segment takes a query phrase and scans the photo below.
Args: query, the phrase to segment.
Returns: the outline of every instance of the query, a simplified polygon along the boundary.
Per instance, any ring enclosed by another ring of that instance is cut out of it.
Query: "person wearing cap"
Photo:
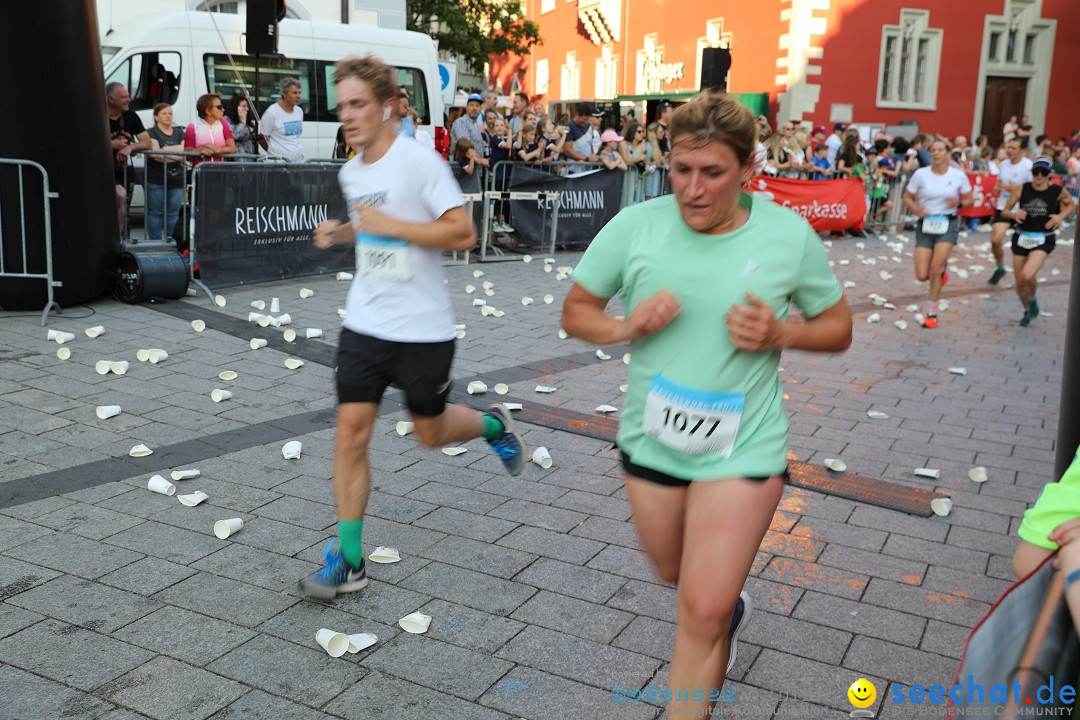
[[[465,114],[455,120],[451,127],[451,147],[456,147],[458,139],[465,138],[470,140],[476,148],[484,147],[483,138],[477,122],[484,100],[482,96],[474,93],[468,96]]]
[[[836,123],[833,128],[833,132],[825,141],[828,148],[828,153],[826,157],[829,163],[830,167],[835,167],[838,154],[843,144],[843,136],[847,126],[843,123]]]
[[[818,146],[825,144],[827,129],[824,125],[817,125],[813,127],[810,138],[811,154],[816,153]]]
[[[1040,314],[1036,293],[1038,272],[1056,244],[1056,230],[1075,208],[1075,203],[1067,189],[1050,183],[1049,176],[1052,171],[1052,160],[1046,157],[1039,157],[1033,163],[1031,169],[1032,180],[1022,185],[1020,191],[1012,193],[1001,215],[1019,224],[1012,238],[1013,264],[1016,283],[1015,288],[1025,312],[1018,323],[1025,327]]]
[[[600,135],[601,145],[598,154],[601,162],[607,170],[614,170],[627,171],[628,167],[625,161],[618,150],[619,144],[625,139],[613,129],[607,129]]]

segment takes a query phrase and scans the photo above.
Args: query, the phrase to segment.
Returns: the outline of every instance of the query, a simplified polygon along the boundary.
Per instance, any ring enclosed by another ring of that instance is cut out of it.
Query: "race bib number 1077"
[[[691,454],[719,453],[724,457],[729,456],[733,450],[745,402],[745,394],[704,391],[680,385],[658,373],[654,377],[646,400],[643,418],[643,431],[667,447]]]

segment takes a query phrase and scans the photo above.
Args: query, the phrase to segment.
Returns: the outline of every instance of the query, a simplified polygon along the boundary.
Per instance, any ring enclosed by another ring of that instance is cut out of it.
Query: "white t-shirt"
[[[286,113],[279,103],[274,103],[263,114],[260,125],[260,133],[267,138],[269,152],[274,155],[279,156],[290,162],[300,162],[304,160],[302,146],[303,110],[298,106],[294,107],[291,113]]]
[[[442,342],[454,338],[452,307],[442,265],[442,251],[408,244],[406,248],[410,277],[406,280],[393,280],[357,272],[348,294],[344,327],[356,332],[385,340],[401,342]],[[438,155],[411,138],[398,136],[385,155],[373,164],[365,164],[361,151],[339,171],[339,182],[353,223],[359,220],[354,206],[358,203],[371,205],[396,219],[419,223],[433,222],[449,210],[463,205],[462,193],[447,163]]]
[[[826,140],[826,145],[828,149],[827,158],[830,167],[835,167],[837,156],[843,143],[842,138],[834,132]]]
[[[998,174],[998,184],[1019,185],[1032,181],[1032,175],[1031,170],[1034,162],[1029,158],[1021,157],[1017,162],[1013,162],[1007,158],[1001,162]],[[997,210],[1003,210],[1007,203],[1010,193],[1003,190],[998,193]]]
[[[955,215],[958,209],[957,205],[950,206],[945,202],[949,198],[959,199],[961,195],[971,192],[972,188],[966,174],[957,168],[949,167],[943,175],[935,173],[931,166],[916,170],[909,181],[906,190],[914,194],[919,205],[925,209],[928,215]]]

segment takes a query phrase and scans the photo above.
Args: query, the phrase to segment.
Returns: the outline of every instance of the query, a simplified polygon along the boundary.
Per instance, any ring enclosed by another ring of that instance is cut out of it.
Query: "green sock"
[[[347,563],[354,568],[359,568],[363,560],[362,535],[364,520],[338,520],[338,528],[340,549]]]
[[[997,270],[1000,271],[1004,272],[1006,269],[1003,265],[999,265],[998,267],[997,265]]]
[[[496,417],[490,414],[485,414],[483,417],[483,428],[482,435],[486,441],[491,442],[498,438],[504,431],[505,429],[501,421]]]

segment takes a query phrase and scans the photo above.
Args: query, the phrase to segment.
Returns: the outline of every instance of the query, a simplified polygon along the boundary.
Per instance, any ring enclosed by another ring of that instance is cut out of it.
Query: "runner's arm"
[[[561,325],[568,334],[595,345],[610,345],[635,340],[658,332],[676,318],[681,311],[678,301],[670,292],[664,290],[638,304],[628,318],[620,319],[604,313],[610,298],[596,297],[575,282],[564,300]]]
[[[746,304],[734,304],[726,316],[728,331],[733,344],[740,350],[752,352],[789,349],[817,352],[842,352],[850,347],[852,339],[852,319],[850,310],[844,298],[812,318],[802,321],[790,320],[781,321],[776,318],[771,307],[761,299],[747,292]]]

